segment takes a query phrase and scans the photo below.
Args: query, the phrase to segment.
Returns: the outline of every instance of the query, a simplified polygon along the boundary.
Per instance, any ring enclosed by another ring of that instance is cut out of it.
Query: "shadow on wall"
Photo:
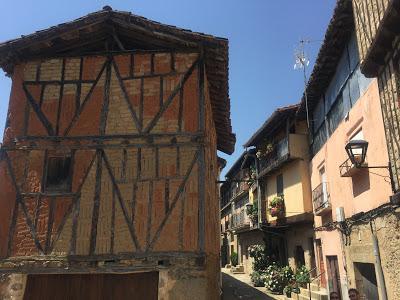
[[[364,192],[370,189],[370,181],[369,170],[367,169],[360,169],[352,178],[353,197],[357,197],[358,196]]]

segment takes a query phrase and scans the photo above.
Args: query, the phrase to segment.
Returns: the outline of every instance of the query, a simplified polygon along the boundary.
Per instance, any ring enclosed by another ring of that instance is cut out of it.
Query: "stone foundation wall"
[[[400,255],[400,209],[393,213],[387,213],[375,219],[373,226],[377,233],[379,249],[387,292],[388,300],[400,299],[400,271],[399,267]],[[346,247],[346,254],[349,279],[349,287],[356,287],[354,263],[357,262],[375,264],[376,269],[374,251],[372,241],[372,237],[370,223],[353,226],[350,238]]]

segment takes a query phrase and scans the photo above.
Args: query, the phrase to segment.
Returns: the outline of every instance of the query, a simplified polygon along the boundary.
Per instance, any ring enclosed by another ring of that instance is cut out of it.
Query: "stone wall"
[[[400,226],[400,209],[393,213],[387,213],[375,219],[373,223],[373,227],[377,234],[379,249],[387,292],[388,299],[400,299],[400,284],[399,280],[400,275],[400,271],[398,267],[400,258],[400,236],[399,232]],[[354,263],[357,262],[375,264],[376,269],[374,251],[372,242],[371,225],[367,223],[354,226],[346,247],[346,256],[350,287],[356,287]]]

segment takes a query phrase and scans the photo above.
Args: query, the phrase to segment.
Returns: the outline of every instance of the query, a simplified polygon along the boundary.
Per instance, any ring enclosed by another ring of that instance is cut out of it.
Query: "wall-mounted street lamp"
[[[346,144],[345,148],[350,160],[355,167],[358,168],[382,168],[389,169],[389,165],[383,166],[370,166],[364,165],[368,147],[368,142],[364,140],[351,140]]]
[[[390,164],[383,166],[368,166],[365,162],[368,146],[368,142],[364,140],[351,140],[346,144],[345,149],[348,155],[351,162],[356,169],[387,169],[389,172],[389,176],[392,189],[393,193],[396,194],[395,183],[394,185],[392,170]],[[398,204],[400,203],[400,198],[398,195],[397,197],[391,196],[391,202]],[[348,169],[343,174],[341,170],[341,177],[350,177],[352,176]],[[346,164],[342,164],[341,167]],[[389,177],[387,176],[381,176],[384,177]],[[399,195],[400,193],[396,193]]]
[[[364,140],[350,140],[345,147],[345,149],[353,165],[358,168],[362,166],[365,161],[367,149],[368,149],[368,142]]]

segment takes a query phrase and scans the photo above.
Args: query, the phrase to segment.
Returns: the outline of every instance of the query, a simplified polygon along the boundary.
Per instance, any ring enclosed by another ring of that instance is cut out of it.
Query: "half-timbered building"
[[[230,105],[228,93],[228,40],[161,24],[126,12],[116,11],[107,6],[101,10],[76,20],[0,44],[0,65],[13,80],[3,144],[0,149],[0,271],[3,275],[0,294],[27,299],[158,299],[217,299],[219,295],[219,206],[216,182],[218,176],[217,149],[229,154],[233,152],[235,141],[230,122]]]

